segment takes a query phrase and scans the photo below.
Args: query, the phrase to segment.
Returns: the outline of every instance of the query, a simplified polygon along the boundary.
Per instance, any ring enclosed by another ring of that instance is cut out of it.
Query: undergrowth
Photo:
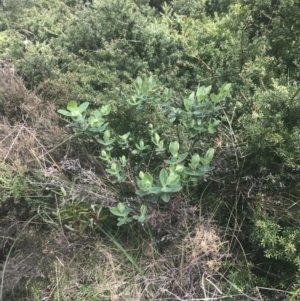
[[[115,300],[299,300],[299,120],[299,21],[300,7],[297,1],[261,1],[235,0],[218,1],[176,0],[169,1],[123,0],[102,1],[62,0],[0,0],[0,263],[2,275],[0,300]]]

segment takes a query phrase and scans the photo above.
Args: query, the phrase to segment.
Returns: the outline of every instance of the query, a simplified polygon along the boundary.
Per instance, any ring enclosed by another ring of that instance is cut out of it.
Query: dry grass
[[[67,137],[65,129],[59,128],[57,115],[55,106],[49,103],[44,102],[32,93],[28,92],[23,83],[22,79],[14,74],[12,67],[8,66],[0,69],[0,141],[1,145],[0,152],[0,162],[10,164],[25,170],[28,168],[45,168],[49,163],[53,164],[53,157],[61,156],[61,150],[56,147],[62,144]]]
[[[59,300],[102,300],[125,301],[148,300],[211,300],[215,298],[224,296],[218,275],[225,253],[221,254],[221,242],[213,227],[199,222],[191,233],[180,241],[173,242],[160,252],[153,243],[146,241],[137,250],[130,252],[143,271],[143,275],[139,275],[122,251],[106,238],[97,235],[93,238],[83,239],[76,241],[69,241],[66,234],[54,228],[45,235],[45,230],[40,232],[37,227],[31,226],[24,230],[15,247],[18,251],[11,259],[7,268],[6,300],[11,300],[12,296],[18,296],[19,300],[26,300],[20,296],[26,279],[27,294],[39,296],[33,301],[42,300],[54,301]],[[145,252],[145,244],[147,249],[151,248],[151,252]]]

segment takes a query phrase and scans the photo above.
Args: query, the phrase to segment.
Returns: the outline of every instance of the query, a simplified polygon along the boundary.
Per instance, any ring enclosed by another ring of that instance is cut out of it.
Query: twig
[[[12,144],[11,144],[9,149],[4,159],[3,158],[3,162],[5,162],[9,154],[12,149],[12,148],[20,134],[24,127],[23,125],[22,125],[13,141]]]

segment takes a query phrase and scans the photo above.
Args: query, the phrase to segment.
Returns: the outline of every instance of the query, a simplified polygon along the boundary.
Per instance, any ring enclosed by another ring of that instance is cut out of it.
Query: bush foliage
[[[0,114],[3,128],[0,140],[5,150],[1,156],[0,181],[0,206],[13,199],[17,202],[21,199],[32,207],[32,212],[39,210],[44,221],[61,226],[67,225],[77,236],[96,232],[106,223],[115,227],[113,214],[118,217],[120,226],[141,228],[145,225],[153,230],[167,220],[174,226],[182,217],[182,210],[196,210],[201,215],[215,220],[221,233],[224,228],[224,241],[230,241],[230,250],[238,260],[222,262],[224,280],[220,286],[232,300],[259,296],[264,300],[274,300],[279,297],[294,300],[299,299],[299,235],[298,226],[299,170],[300,36],[300,6],[298,0],[260,1],[236,0],[217,1],[175,0],[164,1],[152,0],[52,0],[7,0],[0,2],[0,61],[2,70],[10,70],[1,77]],[[65,161],[68,154],[86,164],[76,170],[64,170],[64,180],[52,179],[43,180],[55,192],[50,195],[51,205],[39,208],[40,198],[30,198],[30,192],[46,193],[41,188],[30,190],[30,183],[36,183],[47,174]],[[95,185],[101,176],[114,194],[115,201],[101,199],[102,187]],[[39,150],[27,158],[25,144]],[[85,179],[79,179],[78,170],[85,170]],[[26,89],[38,96],[29,98]],[[67,121],[72,131],[63,129]],[[67,151],[61,146],[70,141]],[[15,137],[12,127],[20,131]],[[48,160],[41,161],[41,152]],[[68,191],[61,190],[61,186],[68,187]],[[93,167],[93,176],[87,171]],[[49,121],[44,115],[49,112]]]

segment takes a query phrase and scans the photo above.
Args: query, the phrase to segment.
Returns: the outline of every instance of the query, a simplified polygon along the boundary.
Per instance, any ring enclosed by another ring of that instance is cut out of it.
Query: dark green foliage
[[[279,86],[274,81],[274,91],[267,91],[257,90],[253,97],[253,104],[251,114],[242,116],[240,119],[244,126],[241,132],[247,145],[246,151],[248,152],[249,159],[249,166],[252,166],[253,170],[259,170],[263,174],[271,174],[278,180],[283,180],[281,184],[289,184],[285,180],[289,181],[297,178],[298,171],[300,166],[297,159],[300,155],[299,142],[299,115],[300,111],[299,102],[299,97],[295,93],[300,89],[296,87],[289,87]]]

